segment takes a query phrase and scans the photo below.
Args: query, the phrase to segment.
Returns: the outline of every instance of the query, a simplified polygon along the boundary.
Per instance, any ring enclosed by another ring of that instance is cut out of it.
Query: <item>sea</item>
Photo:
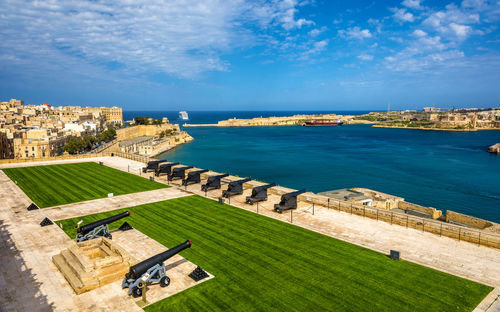
[[[337,127],[305,127],[299,126],[222,128],[214,127],[184,128],[195,140],[177,147],[159,156],[160,158],[243,177],[247,177],[288,187],[316,192],[355,187],[367,188],[402,197],[409,202],[442,210],[451,210],[500,223],[500,157],[487,152],[487,146],[500,142],[500,130],[493,130],[470,132],[457,132],[379,128],[368,125],[345,125]],[[208,111],[188,111],[190,119],[187,123],[211,123],[230,118],[247,118],[319,113],[358,114],[368,113],[361,111]],[[178,119],[178,111],[125,111],[124,120],[132,120],[134,116],[146,116],[154,118],[167,117],[171,123],[185,123]]]

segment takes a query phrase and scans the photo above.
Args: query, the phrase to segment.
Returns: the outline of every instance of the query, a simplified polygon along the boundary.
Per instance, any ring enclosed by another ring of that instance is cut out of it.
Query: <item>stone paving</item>
[[[387,254],[392,249],[399,250],[403,259],[417,263],[485,284],[496,287],[474,311],[481,312],[500,312],[500,251],[416,230],[334,210],[316,206],[313,213],[312,206],[300,202],[299,209],[293,212],[293,224],[361,246]],[[57,253],[71,243],[60,229],[51,226],[42,228],[32,220],[34,215],[23,211],[29,203],[24,194],[4,175],[0,175],[0,191],[9,196],[0,203],[0,225],[3,244],[7,235],[9,243],[0,247],[10,249],[9,254],[0,256],[3,263],[14,257],[16,262],[6,268],[21,271],[22,281],[11,280],[17,275],[4,268],[0,273],[0,285],[15,283],[28,288],[27,295],[15,301],[28,310],[61,309],[78,306],[84,309],[97,309],[101,307],[101,301],[104,309],[120,310],[130,308],[119,300],[107,300],[110,293],[109,286],[96,290],[99,299],[91,299],[80,296],[75,298],[61,294],[63,284],[50,269],[39,265],[41,258]],[[144,176],[140,171],[144,164],[116,157],[93,158],[94,161],[103,161],[105,165]],[[270,195],[267,202],[258,205],[259,213],[286,222],[291,222],[291,211],[280,214],[271,211],[273,204],[279,202],[279,196]],[[63,207],[42,209],[56,219],[63,219],[69,216],[81,215],[74,203]],[[171,189],[162,196],[185,196],[184,191],[205,196],[200,189],[200,184],[191,185],[186,188],[175,186],[180,185],[180,181],[174,181]],[[257,205],[251,206],[244,203],[244,198],[251,193],[247,189],[243,195],[233,197],[230,201],[231,205],[254,212],[257,210]],[[8,293],[0,295],[0,300],[13,299],[24,294]],[[80,204],[87,207],[84,214],[97,212],[88,201]],[[222,190],[215,190],[207,193],[208,198],[217,199],[220,195]],[[117,203],[111,202],[106,204],[115,204],[119,208],[126,205],[125,201]],[[40,242],[40,237],[52,237],[49,242]],[[166,177],[160,177],[157,181],[166,183]],[[59,211],[66,216],[60,218]],[[8,164],[11,166],[28,164]],[[139,199],[133,199],[135,205]],[[228,187],[224,183],[222,189]]]

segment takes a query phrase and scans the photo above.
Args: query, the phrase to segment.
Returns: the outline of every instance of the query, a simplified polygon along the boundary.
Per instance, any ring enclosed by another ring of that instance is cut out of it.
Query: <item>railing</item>
[[[152,158],[148,156],[139,155],[137,154],[133,154],[121,152],[106,152],[108,153],[103,153],[107,156],[117,156],[123,158],[132,160],[145,163],[149,162]]]
[[[465,241],[484,246],[500,249],[500,235],[477,230],[467,227],[448,223],[437,220],[414,216],[403,213],[386,210],[352,203],[348,202],[329,199],[324,203],[320,203],[316,202],[316,204],[327,208],[345,212],[397,225],[420,230],[426,232],[457,239],[460,241]]]

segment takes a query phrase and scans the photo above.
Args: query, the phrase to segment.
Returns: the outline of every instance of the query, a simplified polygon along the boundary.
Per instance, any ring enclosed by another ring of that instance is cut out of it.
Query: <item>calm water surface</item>
[[[220,128],[210,127],[185,129],[196,139],[161,156],[185,164],[257,179],[293,188],[303,188],[315,192],[350,187],[364,187],[400,196],[411,202],[444,210],[452,210],[500,222],[500,157],[486,153],[487,146],[500,141],[500,131],[451,132],[376,128],[365,125],[348,125],[340,127],[266,127]],[[288,115],[292,112],[197,112],[189,114],[193,123],[207,123],[236,116],[244,119],[259,116]],[[177,122],[177,112],[149,112],[150,117],[166,116],[173,122]]]

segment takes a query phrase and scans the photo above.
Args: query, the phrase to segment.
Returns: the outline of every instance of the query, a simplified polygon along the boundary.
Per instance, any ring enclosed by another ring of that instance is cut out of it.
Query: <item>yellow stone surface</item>
[[[125,250],[107,238],[102,237],[78,243],[63,251],[59,254],[52,257],[54,263],[74,290],[77,295],[113,282],[122,279],[128,271],[131,264],[131,258]]]

